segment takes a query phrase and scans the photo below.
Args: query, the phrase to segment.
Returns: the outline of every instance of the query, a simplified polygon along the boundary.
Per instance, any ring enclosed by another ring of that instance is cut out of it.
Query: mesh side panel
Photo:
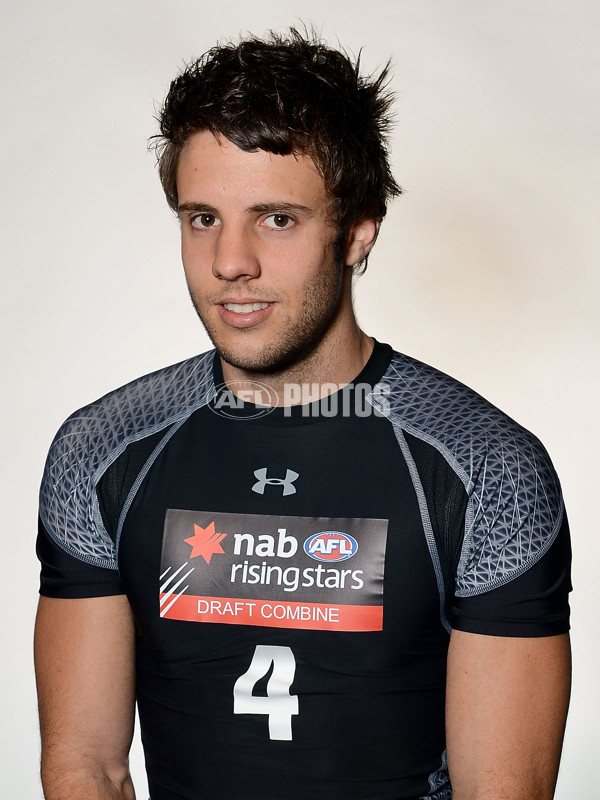
[[[447,461],[441,457],[438,451],[428,443],[408,434],[404,434],[420,476],[428,507],[433,531],[441,564],[446,591],[447,607],[447,616],[449,617],[452,597],[454,593],[455,576],[462,545],[466,507],[468,498],[464,487],[458,476],[450,467]]]
[[[100,510],[104,525],[112,541],[116,543],[118,523],[121,511],[129,493],[139,473],[161,439],[166,434],[163,430],[155,434],[128,445],[124,452],[109,466],[98,482],[97,491]]]

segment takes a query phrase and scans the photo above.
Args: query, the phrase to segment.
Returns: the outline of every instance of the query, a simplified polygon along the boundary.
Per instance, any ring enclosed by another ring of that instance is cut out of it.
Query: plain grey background
[[[0,786],[6,800],[42,797],[37,772],[39,749],[31,653],[38,569],[34,554],[37,493],[47,447],[58,426],[71,411],[132,378],[208,348],[208,342],[190,305],[179,261],[178,225],[165,203],[146,140],[157,130],[152,116],[180,66],[222,38],[287,26],[300,19],[314,22],[328,41],[359,51],[368,72],[392,57],[398,101],[393,147],[395,174],[407,192],[391,209],[365,275],[357,284],[358,317],[367,332],[458,377],[538,434],[549,449],[562,479],[574,540],[573,632],[575,683],[557,799],[591,796],[598,749],[597,508],[597,448],[599,228],[600,50],[597,46],[600,6],[590,0],[294,0],[204,3],[183,0],[5,1],[0,45],[2,116],[2,322],[3,362],[2,496],[5,587],[1,685]],[[139,798],[145,798],[139,744],[134,745],[133,766]]]

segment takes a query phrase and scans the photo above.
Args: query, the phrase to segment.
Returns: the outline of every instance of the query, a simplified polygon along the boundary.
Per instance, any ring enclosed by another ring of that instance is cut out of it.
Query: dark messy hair
[[[360,57],[353,60],[344,52],[328,47],[312,31],[303,35],[292,27],[286,35],[271,32],[264,40],[251,36],[238,42],[216,46],[192,63],[173,81],[159,116],[160,135],[154,138],[160,177],[169,205],[176,211],[178,204],[176,174],[179,157],[188,137],[206,129],[216,136],[223,136],[247,153],[259,149],[281,155],[296,153],[310,156],[323,180],[331,202],[331,217],[343,240],[352,222],[364,219],[382,220],[386,212],[387,201],[402,192],[390,171],[386,135],[390,125],[389,110],[393,97],[388,88],[388,64],[376,75],[364,77],[359,74]]]

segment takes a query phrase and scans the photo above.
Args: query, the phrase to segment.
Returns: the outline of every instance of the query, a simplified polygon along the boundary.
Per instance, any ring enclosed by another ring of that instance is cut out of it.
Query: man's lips
[[[225,301],[216,305],[220,316],[223,322],[230,327],[237,328],[251,328],[261,323],[269,317],[276,303],[264,301]]]

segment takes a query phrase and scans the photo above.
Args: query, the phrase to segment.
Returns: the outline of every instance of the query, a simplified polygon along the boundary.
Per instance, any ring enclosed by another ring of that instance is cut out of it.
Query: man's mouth
[[[233,303],[229,302],[222,305],[227,310],[235,313],[244,314],[265,309],[269,307],[272,303],[265,302],[247,303]]]
[[[268,319],[273,312],[277,303],[265,301],[248,302],[238,302],[226,301],[217,304],[218,313],[221,319],[228,327],[236,329],[250,329],[260,325]],[[239,298],[242,300],[247,298]],[[250,301],[250,297],[246,299]]]

